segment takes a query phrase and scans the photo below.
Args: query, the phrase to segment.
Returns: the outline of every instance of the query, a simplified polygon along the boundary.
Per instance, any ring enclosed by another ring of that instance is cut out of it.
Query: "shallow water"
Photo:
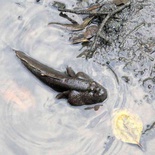
[[[1,102],[0,106],[0,142],[1,146],[0,150],[0,154],[13,155],[73,155],[81,154],[84,155],[92,154],[103,155],[129,155],[133,154],[140,155],[151,155],[155,153],[154,145],[155,138],[153,129],[147,131],[141,138],[141,142],[146,152],[144,152],[136,146],[124,143],[116,139],[112,132],[111,122],[113,110],[122,108],[126,108],[138,114],[142,119],[144,126],[144,130],[155,121],[153,117],[155,114],[154,100],[152,98],[148,104],[148,98],[149,92],[141,84],[139,80],[141,78],[136,78],[134,72],[130,69],[124,69],[124,63],[115,61],[111,61],[112,70],[107,66],[102,66],[96,62],[104,63],[100,55],[91,60],[87,61],[81,58],[76,58],[77,55],[81,53],[81,44],[73,45],[69,42],[70,32],[64,28],[57,26],[48,26],[48,22],[55,21],[68,22],[67,20],[59,16],[58,11],[50,5],[54,0],[47,0],[37,3],[33,0],[21,0],[17,1],[13,0],[0,0],[0,51],[1,66],[0,67],[1,74],[0,79],[0,98]],[[108,98],[103,104],[98,111],[84,109],[89,106],[74,107],[70,106],[65,99],[58,100],[54,97],[58,94],[37,79],[24,67],[16,56],[12,49],[18,49],[30,55],[36,59],[52,67],[61,71],[65,70],[67,66],[71,66],[76,72],[83,71],[88,74],[106,88],[108,92]],[[77,5],[77,1],[70,0],[65,2],[68,9]],[[82,19],[78,16],[74,15],[77,21],[81,23]],[[109,59],[114,55],[109,53]],[[127,77],[129,78],[129,82],[125,82]],[[86,6],[86,2],[81,3]],[[111,71],[115,71],[116,75]]]

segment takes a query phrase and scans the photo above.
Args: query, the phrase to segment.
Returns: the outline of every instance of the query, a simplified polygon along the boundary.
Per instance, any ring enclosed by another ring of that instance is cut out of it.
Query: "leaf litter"
[[[142,121],[138,115],[130,112],[131,111],[125,110],[118,110],[120,111],[115,111],[114,114],[112,121],[112,124],[113,132],[116,138],[122,141],[127,143],[134,144],[138,145],[141,149],[143,149],[141,143],[140,145],[140,140],[143,128],[143,124]]]

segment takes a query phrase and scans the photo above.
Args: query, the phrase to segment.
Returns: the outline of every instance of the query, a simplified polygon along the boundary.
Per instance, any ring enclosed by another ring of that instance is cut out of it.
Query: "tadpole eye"
[[[96,83],[94,82],[92,82],[90,88],[91,92],[92,91],[95,89],[96,85]]]
[[[98,91],[102,90],[98,87],[96,89],[96,91],[100,92]]]
[[[103,89],[100,89],[99,95],[103,95],[105,93]]]

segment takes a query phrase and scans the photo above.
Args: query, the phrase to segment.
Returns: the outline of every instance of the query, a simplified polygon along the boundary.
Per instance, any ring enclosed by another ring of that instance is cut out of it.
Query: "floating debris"
[[[140,140],[143,128],[143,124],[139,116],[136,114],[131,113],[127,110],[118,110],[120,111],[116,111],[113,118],[112,123],[113,128],[113,132],[116,137],[117,138],[124,142],[138,145],[141,149],[142,147],[140,143]]]

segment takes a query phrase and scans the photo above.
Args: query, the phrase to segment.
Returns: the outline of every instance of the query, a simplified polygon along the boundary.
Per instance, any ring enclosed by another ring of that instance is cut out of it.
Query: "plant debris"
[[[129,111],[125,110],[119,110],[114,113],[114,115],[112,123],[114,135],[119,139],[124,142],[128,143],[135,144],[142,148],[141,143],[140,145],[140,140],[143,128],[143,124],[140,118],[137,114],[130,113]]]
[[[75,10],[67,9],[64,7],[57,7],[59,12],[63,13],[66,12],[71,13],[84,15],[88,15],[89,16],[85,19],[84,19],[83,23],[79,24],[71,21],[75,21],[66,16],[68,20],[72,22],[72,24],[65,24],[53,22],[49,23],[49,25],[53,24],[57,24],[63,26],[64,26],[68,29],[73,31],[77,31],[84,30],[86,27],[86,30],[79,35],[71,38],[70,40],[71,40],[73,44],[78,43],[89,42],[89,39],[93,37],[94,35],[94,39],[90,45],[89,43],[88,49],[81,54],[76,57],[79,57],[85,55],[86,57],[86,59],[92,58],[97,48],[97,43],[100,38],[102,38],[103,39],[105,44],[109,45],[110,43],[110,39],[107,37],[105,31],[104,33],[104,28],[110,18],[114,17],[114,15],[120,12],[127,7],[130,6],[130,1],[128,0],[115,0],[112,2],[116,5],[123,5],[118,7],[117,7],[114,9],[106,11],[105,9],[102,9],[102,6],[104,6],[104,4],[97,4],[93,5],[86,9],[82,10]],[[99,22],[100,21],[101,21],[101,25],[98,21],[99,27],[96,32],[96,28],[95,27],[94,31],[90,29],[91,30],[87,29],[88,24],[90,27],[92,22],[93,23],[97,18]]]
[[[125,4],[130,0],[113,0],[113,3],[118,6],[121,5]]]
[[[47,25],[55,24],[63,26],[67,27],[65,28],[69,30],[76,31],[83,30],[91,21],[93,18],[93,17],[88,18],[90,17],[86,18],[83,22],[84,23],[78,24],[79,23],[75,24],[64,24],[55,22],[51,22]]]
[[[96,33],[98,29],[98,26],[96,25],[92,25],[88,27],[87,27],[85,32],[82,33],[77,35],[77,34],[70,38],[70,40],[73,44],[80,43],[89,42],[89,39],[93,37]]]

